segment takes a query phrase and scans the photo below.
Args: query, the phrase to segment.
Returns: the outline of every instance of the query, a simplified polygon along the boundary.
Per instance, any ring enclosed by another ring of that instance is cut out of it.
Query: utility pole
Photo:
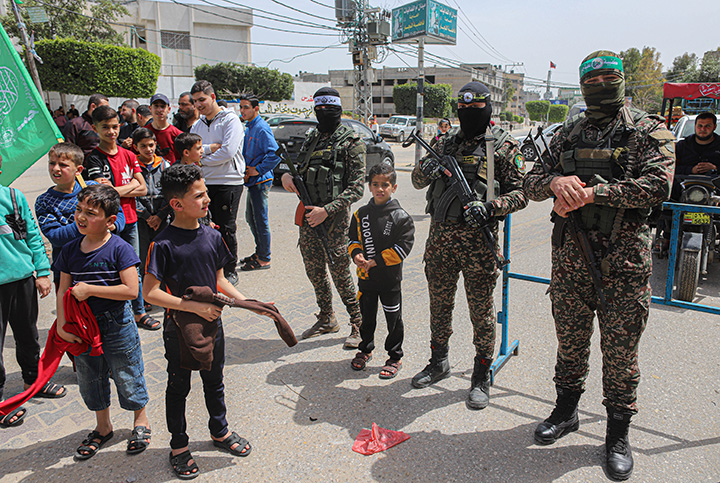
[[[12,7],[21,35],[21,39],[25,48],[25,52],[29,71],[32,77],[38,91],[41,97],[43,96],[43,92],[38,73],[36,68],[35,61],[28,38],[24,22],[21,17],[15,0],[10,0]]]
[[[552,94],[550,89],[551,79],[551,75],[552,69],[549,69],[548,72],[546,86],[546,90],[544,94],[544,98],[545,100],[549,100],[552,98]]]
[[[422,137],[423,133],[424,103],[424,51],[425,39],[423,35],[418,42],[418,68],[417,91],[417,99],[416,103],[417,107],[416,118],[416,128],[418,135]],[[418,164],[423,155],[423,149],[419,143],[416,143],[415,156],[415,163]]]

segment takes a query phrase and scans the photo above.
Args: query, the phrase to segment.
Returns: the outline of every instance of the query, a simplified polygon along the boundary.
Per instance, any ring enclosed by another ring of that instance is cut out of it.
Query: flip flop
[[[61,398],[67,396],[67,389],[63,386],[48,382],[43,387],[34,397],[45,398]],[[62,392],[60,392],[61,389],[66,389]]]
[[[162,324],[157,320],[153,318],[147,314],[143,314],[143,316],[136,322],[137,326],[147,330],[154,331],[160,329]]]
[[[17,408],[5,415],[0,418],[0,426],[7,428],[20,425],[23,422],[24,418],[27,414],[27,410],[22,406]],[[18,417],[15,421],[11,422],[9,421],[14,417]],[[18,415],[21,411],[23,413]]]
[[[241,266],[241,270],[244,271],[263,270],[271,268],[271,264],[263,265],[260,263],[258,259],[252,259]]]

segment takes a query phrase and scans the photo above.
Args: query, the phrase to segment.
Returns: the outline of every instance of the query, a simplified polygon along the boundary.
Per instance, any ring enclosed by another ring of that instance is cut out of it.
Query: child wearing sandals
[[[88,409],[95,412],[97,425],[77,449],[74,457],[79,460],[89,459],[113,437],[113,427],[110,417],[110,378],[114,379],[120,405],[123,409],[134,412],[134,428],[127,446],[127,454],[136,454],[145,450],[150,442],[151,433],[146,411],[149,399],[144,377],[144,368],[140,340],[129,301],[137,297],[139,286],[137,266],[140,262],[131,245],[108,230],[115,223],[120,204],[120,197],[115,189],[109,185],[95,184],[80,190],[74,218],[78,229],[83,236],[66,244],[52,265],[60,274],[57,302],[57,334],[70,343],[81,342],[80,338],[64,330],[66,322],[62,295],[72,286],[71,294],[79,301],[86,301],[95,316],[101,336],[103,355],[92,356],[88,353],[74,357],[80,393]]]
[[[349,229],[349,255],[357,266],[358,282],[358,296],[362,317],[360,331],[361,341],[359,351],[350,364],[354,370],[363,370],[372,355],[379,297],[387,321],[388,335],[384,345],[389,357],[380,373],[379,378],[388,379],[396,376],[402,365],[402,345],[404,333],[401,304],[402,263],[413,247],[415,227],[412,219],[391,196],[397,189],[397,174],[390,164],[384,162],[371,168],[368,174],[370,192],[373,197],[368,204],[357,210],[353,215]]]
[[[206,286],[240,300],[246,299],[224,276],[223,267],[232,257],[219,232],[198,222],[207,215],[210,199],[199,167],[177,163],[164,171],[161,178],[162,192],[175,214],[174,220],[150,245],[144,282],[144,296],[150,303],[170,309],[166,313],[163,336],[167,361],[168,383],[166,391],[166,419],[171,438],[170,464],[179,479],[191,479],[199,476],[199,469],[188,448],[189,441],[185,411],[186,401],[191,385],[191,370],[181,367],[181,354],[178,329],[170,312],[176,311],[191,312],[218,326],[213,351],[213,360],[210,370],[200,370],[209,418],[208,426],[214,445],[236,456],[248,456],[252,449],[248,441],[228,429],[224,396],[223,372],[225,356],[225,344],[223,326],[220,317],[222,309],[216,305],[183,299],[184,291],[191,286]]]

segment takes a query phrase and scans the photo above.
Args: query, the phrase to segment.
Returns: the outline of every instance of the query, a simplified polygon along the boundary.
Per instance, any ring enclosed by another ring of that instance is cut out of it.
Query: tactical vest
[[[352,129],[341,124],[330,137],[324,147],[315,148],[320,133],[315,129],[308,136],[298,156],[302,163],[299,172],[304,177],[310,197],[314,205],[321,206],[329,203],[339,196],[342,191],[347,188],[347,147],[350,142],[360,139]],[[308,156],[307,150],[314,149]]]
[[[458,151],[458,145],[462,140],[455,135],[447,139],[444,145],[443,155],[450,155],[455,158],[469,185],[480,201],[485,201],[487,193],[487,159],[484,138],[472,154],[466,155]],[[444,222],[445,220],[458,221],[463,219],[464,208],[458,199],[456,194],[447,190],[443,177],[433,180],[426,194],[426,212],[430,214],[434,222]],[[499,127],[493,127],[494,145],[495,153],[503,145],[510,135]],[[495,197],[499,196],[500,186],[496,179],[495,183]]]
[[[570,129],[570,133],[564,143],[560,162],[563,174],[567,176],[575,175],[588,186],[596,185],[597,175],[607,182],[633,177],[628,171],[636,162],[637,150],[637,134],[636,123],[648,116],[645,112],[635,109],[622,108],[620,120],[597,141],[587,139],[584,130],[588,121],[584,115],[578,115],[567,121],[565,129]],[[580,215],[584,230],[597,230],[608,236],[612,233],[618,209],[593,203],[580,208]],[[645,221],[649,214],[649,210],[625,209],[623,216],[624,221]]]

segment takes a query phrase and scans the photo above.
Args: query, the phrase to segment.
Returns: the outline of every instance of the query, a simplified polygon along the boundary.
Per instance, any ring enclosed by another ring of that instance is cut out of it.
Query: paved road
[[[470,324],[463,290],[458,292],[451,349],[452,376],[431,388],[412,390],[408,380],[425,365],[429,354],[428,302],[421,258],[430,220],[424,213],[424,193],[412,189],[407,171],[400,173],[397,197],[416,222],[418,241],[405,266],[404,307],[406,334],[404,367],[396,379],[382,382],[377,376],[385,357],[379,350],[365,371],[355,373],[348,365],[353,353],[340,349],[348,327],[337,334],[300,342],[295,348],[285,348],[269,320],[235,309],[224,312],[227,342],[226,381],[230,426],[254,444],[253,454],[243,460],[215,450],[210,442],[199,378],[195,377],[188,405],[189,443],[202,472],[200,481],[372,481],[389,482],[412,481],[607,481],[600,464],[603,456],[604,410],[601,405],[599,340],[595,335],[587,390],[580,404],[581,429],[549,448],[533,445],[532,430],[552,409],[554,398],[552,376],[556,343],[545,285],[511,280],[510,336],[520,340],[520,356],[511,359],[497,376],[489,409],[471,413],[464,406],[473,358]],[[674,308],[654,306],[641,345],[640,410],[630,434],[637,466],[632,481],[678,481],[717,482],[720,474],[720,386],[718,382],[720,318]],[[31,412],[22,426],[0,430],[0,479],[4,481],[174,481],[167,459],[169,438],[164,421],[165,364],[159,332],[141,332],[153,435],[152,445],[144,454],[128,457],[124,451],[132,420],[113,403],[116,436],[97,456],[86,462],[73,462],[72,453],[94,424],[92,414],[84,408],[70,363],[65,358],[55,380],[68,386],[70,395],[61,400],[34,400],[26,405]],[[305,276],[297,244],[297,228],[292,225],[295,197],[275,187],[270,196],[270,214],[273,237],[273,269],[240,275],[240,288],[247,296],[274,301],[298,334],[314,321],[313,291]],[[513,218],[511,259],[513,271],[549,276],[549,203],[533,204]],[[396,447],[370,458],[351,452],[352,442],[361,429],[373,424],[408,433],[412,438]],[[50,184],[42,164],[35,166],[14,184],[33,199]],[[5,340],[5,358],[8,368],[7,396],[21,389],[22,381],[13,356],[14,342],[10,336]],[[700,290],[704,302],[720,306],[716,284],[718,265]],[[54,299],[41,300],[40,330],[43,341],[53,320]],[[250,233],[242,219],[239,223],[241,257],[252,252]],[[662,290],[663,274],[652,279],[656,292]],[[335,303],[341,322],[348,319],[336,297]],[[378,340],[383,340],[387,331],[378,329]],[[398,161],[408,154],[397,152]]]

